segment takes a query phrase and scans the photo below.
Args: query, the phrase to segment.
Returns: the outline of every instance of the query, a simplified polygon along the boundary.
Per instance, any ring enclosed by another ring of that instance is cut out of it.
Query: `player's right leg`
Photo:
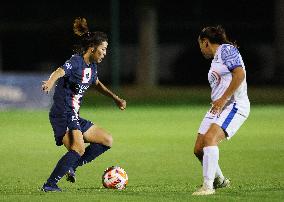
[[[65,134],[62,141],[65,146],[69,151],[64,155],[62,157],[58,162],[50,176],[44,184],[42,188],[42,190],[46,192],[53,191],[61,191],[61,190],[57,185],[58,181],[68,172],[69,168],[73,166],[80,158],[84,153],[85,146],[82,134],[80,130],[72,130],[72,131]]]
[[[80,158],[80,159],[73,164],[73,166],[69,167],[69,168],[66,173],[66,180],[72,183],[75,183],[76,181],[75,169],[73,169],[74,165],[77,165],[78,161],[80,161],[81,158],[84,154],[86,150],[85,151],[84,141],[81,137],[83,137],[83,135],[81,132],[80,138],[80,144],[78,145],[74,145],[74,143],[70,142],[73,140],[67,136],[63,139],[63,142],[65,146],[68,150],[70,150],[78,148],[78,153],[82,154]]]
[[[214,183],[213,182],[214,189],[228,187],[230,186],[230,181],[229,179],[224,177],[220,167],[218,163],[215,176]],[[203,150],[204,144],[203,140],[204,136],[203,134],[198,133],[198,135],[195,143],[194,152],[195,155],[201,163],[202,165],[203,157]]]
[[[214,123],[213,123],[208,130],[204,136],[204,144],[203,153],[204,151],[203,160],[203,176],[204,178],[203,185],[200,189],[193,193],[193,195],[207,195],[214,194],[215,192],[213,185],[218,164],[219,156],[219,154],[218,143],[222,140],[226,138],[225,134],[222,128],[218,125]]]
[[[202,165],[203,153],[203,146],[204,148],[203,137],[205,135],[203,135],[199,133],[198,132],[197,138],[195,143],[194,152],[195,155],[201,163]]]

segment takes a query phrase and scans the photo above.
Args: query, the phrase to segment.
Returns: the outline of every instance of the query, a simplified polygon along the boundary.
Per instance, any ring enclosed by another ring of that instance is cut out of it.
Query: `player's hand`
[[[122,110],[125,110],[126,108],[126,101],[122,99],[117,96],[114,101],[115,101],[116,105]]]
[[[53,84],[51,82],[47,81],[41,81],[43,82],[42,87],[42,91],[43,91],[48,94],[53,86]]]
[[[210,113],[215,114],[219,114],[221,113],[223,108],[225,105],[227,101],[227,100],[221,97],[221,98],[218,99],[211,103],[212,105],[211,110],[210,108]]]

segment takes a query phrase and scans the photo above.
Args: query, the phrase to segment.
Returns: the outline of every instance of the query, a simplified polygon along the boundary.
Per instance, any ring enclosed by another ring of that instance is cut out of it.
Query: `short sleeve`
[[[78,63],[75,57],[71,57],[70,59],[66,61],[62,67],[64,69],[65,73],[65,77],[69,77],[70,76],[72,71],[75,69],[77,69],[77,65]]]
[[[91,83],[96,84],[96,82],[98,78],[98,75],[97,66],[95,63],[94,67],[93,80],[93,82]]]
[[[223,64],[227,66],[227,68],[231,71],[237,67],[242,66],[242,65],[239,52],[237,48],[230,45],[231,46],[226,46],[222,47],[221,52],[221,58],[223,62]]]
[[[98,77],[96,75],[93,80],[92,84],[96,84],[96,82],[98,79]]]

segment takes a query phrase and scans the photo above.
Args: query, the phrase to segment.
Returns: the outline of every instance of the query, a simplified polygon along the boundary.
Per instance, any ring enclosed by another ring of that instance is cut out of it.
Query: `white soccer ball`
[[[124,169],[118,166],[110,166],[112,167],[108,167],[104,172],[102,176],[102,182],[104,187],[106,188],[117,189],[121,190],[126,188],[126,186],[128,183],[128,176]]]

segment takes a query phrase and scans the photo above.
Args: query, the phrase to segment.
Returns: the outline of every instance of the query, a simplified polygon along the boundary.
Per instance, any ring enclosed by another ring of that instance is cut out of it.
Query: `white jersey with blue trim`
[[[208,80],[212,90],[211,93],[211,97],[212,101],[219,99],[224,93],[230,84],[232,80],[232,75],[231,71],[237,67],[241,67],[245,70],[245,66],[241,56],[237,48],[232,45],[228,44],[221,44],[218,48],[211,63],[211,66],[208,75]],[[247,83],[245,78],[237,89],[228,101],[228,104],[232,103],[236,103],[240,111],[242,111],[243,115],[248,116],[249,112],[250,104],[249,99],[247,93]]]

